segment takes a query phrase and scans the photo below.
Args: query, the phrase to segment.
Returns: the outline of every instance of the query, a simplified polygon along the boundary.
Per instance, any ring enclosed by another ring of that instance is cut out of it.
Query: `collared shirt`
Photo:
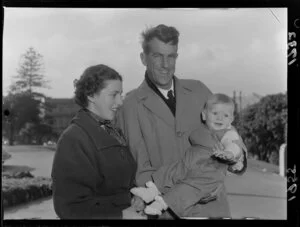
[[[168,96],[163,95],[161,91],[159,89],[149,78],[146,70],[145,75],[145,80],[147,84],[156,94],[160,96],[167,105],[171,111],[174,116],[175,116],[176,110],[176,99],[175,84],[174,77],[172,80],[172,86],[174,89],[173,88],[174,101],[173,105],[169,102],[168,98],[165,98]],[[168,90],[166,90],[166,94],[168,93]]]
[[[163,94],[166,99],[168,99],[168,96],[167,95],[170,90],[171,90],[174,96],[175,96],[174,87],[173,79],[172,78],[172,83],[170,88],[168,89],[163,89],[159,87],[156,86],[161,93]]]

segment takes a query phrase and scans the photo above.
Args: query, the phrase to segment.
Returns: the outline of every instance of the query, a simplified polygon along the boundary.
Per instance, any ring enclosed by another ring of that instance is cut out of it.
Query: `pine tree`
[[[30,47],[26,52],[25,54],[21,55],[20,64],[18,69],[17,70],[17,75],[13,77],[16,79],[16,82],[12,85],[10,90],[13,92],[24,91],[28,91],[31,95],[33,92],[33,88],[49,88],[48,83],[50,82],[44,79],[43,68],[44,67],[43,60],[43,56],[36,51],[33,47]]]

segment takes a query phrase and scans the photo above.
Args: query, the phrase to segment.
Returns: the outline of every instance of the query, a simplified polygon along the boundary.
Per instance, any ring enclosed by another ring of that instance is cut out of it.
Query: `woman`
[[[120,130],[113,127],[111,124],[117,110],[122,104],[122,77],[114,70],[105,65],[98,65],[89,67],[85,70],[80,79],[75,81],[75,102],[82,107],[78,112],[69,125],[60,136],[57,146],[57,150],[54,158],[52,170],[53,188],[53,198],[55,211],[60,218],[65,219],[131,219],[145,218],[137,212],[143,209],[143,203],[138,199],[132,200],[131,195],[129,190],[134,187],[134,183],[136,168],[136,164],[128,148],[124,138]]]

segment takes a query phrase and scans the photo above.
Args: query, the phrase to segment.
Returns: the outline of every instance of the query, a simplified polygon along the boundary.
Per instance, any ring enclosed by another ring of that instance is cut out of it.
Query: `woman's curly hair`
[[[74,99],[77,104],[82,107],[87,107],[88,105],[88,96],[92,96],[100,91],[107,86],[105,82],[108,80],[118,80],[122,81],[122,77],[121,76],[118,72],[111,68],[105,65],[101,64],[98,65],[92,66],[91,66],[86,69],[78,80],[74,80],[75,94],[75,95]]]

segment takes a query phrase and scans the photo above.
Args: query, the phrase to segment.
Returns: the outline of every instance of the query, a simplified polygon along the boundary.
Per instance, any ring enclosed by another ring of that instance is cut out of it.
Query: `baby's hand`
[[[242,162],[238,162],[231,167],[233,171],[240,171],[243,167],[243,163]]]
[[[234,156],[233,154],[229,152],[223,151],[217,150],[219,151],[215,151],[214,150],[213,155],[222,159],[231,160],[233,160]]]
[[[232,153],[224,151],[225,150],[219,150],[213,149],[214,152],[213,152],[212,156],[227,162],[231,162],[234,163],[237,161],[234,159],[234,155]]]
[[[146,186],[148,187],[135,187],[130,190],[131,193],[142,198],[146,203],[148,203],[154,200],[156,196],[160,195],[160,193],[155,184],[151,181],[150,181],[146,183]]]

